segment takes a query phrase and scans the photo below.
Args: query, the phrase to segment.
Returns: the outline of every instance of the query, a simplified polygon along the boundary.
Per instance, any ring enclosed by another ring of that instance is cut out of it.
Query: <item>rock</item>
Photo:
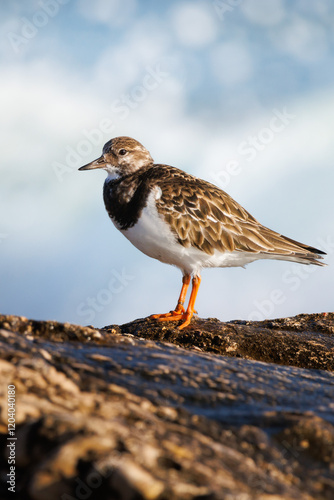
[[[65,500],[89,498],[128,500],[217,500],[330,499],[334,497],[334,412],[333,335],[334,313],[326,313],[259,322],[228,322],[196,319],[182,332],[172,326],[145,319],[119,326],[115,325],[101,329],[44,321],[35,321],[13,316],[0,316],[0,359],[1,451],[0,462],[1,480],[0,499],[14,498],[8,488],[8,452],[7,387],[15,386],[15,496],[27,500]]]
[[[156,500],[164,490],[164,483],[161,481],[156,479],[146,470],[139,466],[132,460],[126,458],[119,463],[115,473],[110,476],[110,486],[112,490],[115,490],[120,498],[127,500],[131,500],[140,497],[150,500]]]
[[[119,332],[132,334],[138,337],[158,341],[167,341],[185,348],[196,348],[207,352],[286,365],[308,368],[334,370],[334,313],[324,313],[320,314],[302,314],[292,318],[286,318],[259,322],[251,321],[231,321],[227,323],[223,323],[216,319],[195,319],[188,328],[180,332],[170,324],[154,322],[148,319],[140,319],[128,324],[117,327]],[[109,332],[116,326],[111,326],[104,329]]]

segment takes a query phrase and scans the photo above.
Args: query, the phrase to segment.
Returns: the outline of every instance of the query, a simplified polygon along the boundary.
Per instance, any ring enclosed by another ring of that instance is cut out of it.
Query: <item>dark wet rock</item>
[[[1,481],[0,499],[19,498],[28,500],[85,499],[138,500],[142,499],[171,500],[175,499],[220,500],[332,499],[334,495],[334,402],[333,341],[334,313],[327,313],[259,322],[237,322],[222,323],[217,320],[196,320],[183,332],[172,326],[146,319],[98,330],[93,328],[47,321],[34,321],[12,316],[0,316],[0,339],[1,415],[0,428],[1,448],[0,463]],[[7,387],[15,384],[16,409],[16,494],[7,491],[8,470]]]
[[[161,323],[148,319],[140,319],[118,327],[122,333],[130,333],[138,337],[158,341],[170,342],[186,348],[195,348],[205,351],[218,354],[300,367],[330,370],[334,370],[334,313],[324,313],[320,314],[303,314],[293,317],[259,322],[251,321],[234,321],[223,323],[216,319],[195,319],[187,329],[180,331],[171,323]],[[116,326],[106,327],[107,331]]]

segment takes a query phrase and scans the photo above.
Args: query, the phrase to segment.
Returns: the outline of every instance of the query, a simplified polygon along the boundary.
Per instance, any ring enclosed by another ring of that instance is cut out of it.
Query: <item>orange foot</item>
[[[175,310],[168,313],[151,315],[150,317],[153,319],[158,319],[156,320],[160,322],[173,321],[178,321],[180,320],[185,321],[177,328],[182,329],[189,325],[192,317],[193,316],[193,312],[179,312],[179,313]]]
[[[164,314],[156,314],[151,316],[152,319],[156,319],[161,322],[166,321],[177,321],[182,320],[183,322],[178,328],[181,330],[190,324],[191,319],[195,311],[194,306],[201,279],[199,276],[195,276],[192,281],[192,289],[187,309],[186,312],[183,306],[190,281],[190,275],[185,275],[183,278],[183,284],[180,295],[178,303],[175,310],[169,312]]]
[[[155,314],[150,316],[150,318],[159,320],[160,321],[175,321],[181,318],[181,316],[185,313],[185,309],[182,305],[180,309],[176,309],[167,313],[161,314]]]

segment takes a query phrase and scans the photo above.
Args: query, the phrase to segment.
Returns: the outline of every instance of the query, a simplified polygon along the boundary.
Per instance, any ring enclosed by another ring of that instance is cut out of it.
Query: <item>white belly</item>
[[[199,275],[202,267],[226,267],[243,266],[260,258],[259,255],[250,254],[246,252],[223,252],[215,251],[214,255],[209,255],[199,249],[191,247],[187,248],[178,243],[168,224],[158,214],[155,203],[156,195],[152,193],[149,198],[147,205],[143,210],[140,218],[134,226],[124,230],[120,229],[114,221],[114,224],[133,245],[145,254],[160,261],[180,268],[183,273]]]
[[[140,218],[134,226],[120,231],[134,246],[147,255],[168,264],[174,265],[184,269],[184,264],[186,261],[187,255],[184,253],[188,250],[181,246],[177,241],[169,226],[158,213],[155,204],[155,196],[150,195],[147,205],[143,210]]]

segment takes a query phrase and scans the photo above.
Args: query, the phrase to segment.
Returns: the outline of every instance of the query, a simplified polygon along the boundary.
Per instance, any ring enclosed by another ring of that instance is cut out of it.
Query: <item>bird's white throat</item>
[[[110,165],[107,165],[104,169],[107,173],[107,177],[105,181],[106,182],[108,182],[116,180],[120,178],[121,176],[119,170],[114,167]]]

